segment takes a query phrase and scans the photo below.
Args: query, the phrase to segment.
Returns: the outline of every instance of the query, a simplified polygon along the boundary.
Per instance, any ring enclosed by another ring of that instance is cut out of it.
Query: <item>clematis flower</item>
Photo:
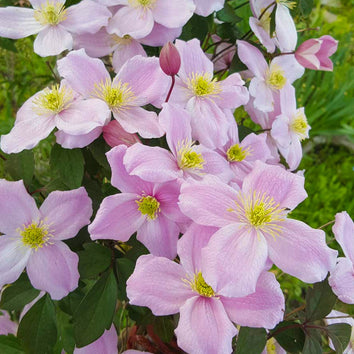
[[[249,89],[250,95],[254,97],[254,104],[256,108],[264,112],[269,112],[274,110],[274,93],[279,93],[283,88],[302,76],[304,72],[304,68],[300,65],[298,63],[293,55],[278,56],[272,60],[269,67],[261,52],[255,47],[244,41],[239,40],[237,41],[238,53],[240,59],[248,68],[254,76],[250,83]]]
[[[100,100],[95,98],[84,100],[79,97],[65,82],[60,85],[56,85],[51,88],[47,88],[37,93],[26,101],[17,113],[15,124],[10,133],[1,137],[1,149],[7,153],[17,153],[25,149],[30,149],[37,145],[40,141],[48,136],[55,127],[64,132],[73,136],[75,141],[75,136],[85,134],[92,132],[95,128],[100,127],[107,123],[110,117],[110,112],[106,105]]]
[[[310,39],[302,43],[297,49],[295,53],[295,58],[303,67],[315,70],[333,71],[333,64],[329,57],[335,53],[337,49],[338,45],[338,41],[329,35],[325,35],[317,39]]]
[[[92,203],[84,188],[68,191],[57,191],[50,193],[38,210],[35,201],[27,192],[22,181],[12,182],[0,179],[0,230],[3,234],[0,238],[0,288],[5,284],[14,282],[26,267],[28,276],[33,287],[48,292],[53,300],[59,300],[75,289],[78,285],[79,276],[78,267],[78,257],[62,240],[74,237],[82,227],[89,223],[92,212]]]
[[[165,103],[159,117],[161,126],[166,130],[166,139],[171,152],[159,147],[151,147],[141,144],[136,144],[128,149],[124,159],[124,164],[129,174],[138,176],[144,180],[152,182],[164,182],[191,177],[195,179],[200,179],[206,174],[216,175],[227,183],[233,176],[227,162],[216,152],[209,149],[202,145],[195,145],[192,139],[190,122],[191,118],[187,111],[179,106]]]
[[[230,111],[248,102],[249,97],[247,89],[243,86],[244,82],[238,73],[230,75],[224,80],[219,82],[213,78],[213,64],[203,52],[197,39],[193,39],[187,42],[176,40],[176,45],[181,57],[181,67],[173,90],[169,102],[180,105],[188,111],[192,116],[191,127],[192,125],[192,137],[197,140],[202,144],[210,148],[214,148],[224,144],[227,139],[227,130],[230,123],[228,116],[224,112],[225,110]]]
[[[309,137],[308,133],[311,128],[308,123],[304,111],[304,106],[296,110],[296,103],[295,88],[288,84],[280,93],[281,114],[277,116],[272,125],[270,133],[276,144],[281,154],[282,154],[289,166],[290,170],[296,169],[300,164],[302,157],[302,152],[301,141]]]
[[[106,197],[103,201],[98,211],[95,219],[89,227],[89,232],[93,240],[100,239],[110,239],[119,240],[124,242],[128,240],[133,233],[137,232],[137,239],[145,245],[152,254],[167,257],[172,259],[176,256],[177,248],[177,242],[180,231],[178,224],[180,222],[185,222],[187,219],[180,211],[177,204],[179,193],[179,186],[173,182],[168,182],[163,184],[151,183],[145,181],[136,176],[132,176],[128,174],[123,164],[123,159],[127,149],[126,145],[121,145],[114,148],[107,153],[107,158],[112,170],[112,177],[111,184],[120,190],[122,193]]]
[[[128,133],[138,133],[145,138],[159,137],[164,134],[158,123],[156,112],[146,110],[140,107],[153,102],[164,96],[168,88],[168,83],[164,74],[160,68],[158,58],[145,58],[141,56],[135,56],[126,62],[112,81],[109,74],[101,60],[89,57],[82,48],[79,50],[70,52],[66,57],[58,61],[58,70],[61,76],[64,77],[73,89],[86,98],[92,97],[100,99],[104,102],[106,107],[112,111],[114,117]]]
[[[229,69],[236,51],[236,46],[232,46],[230,49],[230,43],[221,42],[223,43],[216,44],[215,54],[214,67],[214,71],[217,72]],[[220,37],[215,34],[211,36],[211,38],[214,43],[221,41]],[[207,56],[211,59],[212,55],[207,53]]]
[[[9,315],[6,311],[0,310],[0,335],[6,335],[11,334],[16,335],[18,326],[18,324],[12,321]]]
[[[350,304],[354,304],[354,231],[354,224],[347,212],[336,213],[335,223],[332,229],[337,241],[340,245],[344,253],[345,257],[339,257],[337,263],[329,278],[329,283],[333,291],[338,297],[342,301]]]
[[[140,141],[139,137],[135,134],[131,134],[126,132],[116,120],[112,120],[112,121],[107,124],[107,125],[103,127],[103,137],[108,145],[112,147],[117,146],[123,144],[130,146]]]
[[[265,348],[261,354],[286,354],[286,352],[279,344],[275,339],[274,337],[273,337],[268,340]]]
[[[34,42],[34,52],[41,56],[46,56],[57,55],[66,50],[72,50],[73,40],[72,34],[93,33],[97,32],[102,26],[106,26],[112,13],[104,6],[90,0],[83,0],[79,4],[64,8],[65,0],[31,0],[30,2],[33,8],[6,7],[0,9],[0,36],[15,39],[22,38],[39,33]]]
[[[194,0],[194,2],[196,6],[195,13],[199,15],[204,17],[208,16],[215,11],[218,11],[222,9],[224,5],[225,0]]]
[[[178,254],[180,258],[180,265],[163,257],[148,255],[141,256],[137,261],[135,270],[127,282],[127,295],[131,304],[149,307],[155,316],[159,316],[180,313],[178,326],[175,330],[178,346],[188,353],[232,353],[232,339],[238,332],[233,322],[243,326],[272,328],[283,318],[284,298],[280,287],[272,273],[263,272],[258,281],[256,291],[252,294],[245,297],[227,297],[220,293],[217,281],[212,288],[205,280],[208,273],[212,270],[210,265],[204,259],[202,249],[207,244],[215,229],[193,224],[178,242]],[[228,256],[227,252],[224,256]]]
[[[325,241],[325,233],[321,230],[313,229],[301,221],[286,219],[288,212],[296,207],[307,195],[303,187],[304,178],[298,175],[293,174],[278,166],[267,165],[260,161],[256,161],[253,171],[245,177],[240,192],[234,189],[211,176],[207,176],[201,181],[195,182],[191,180],[182,184],[179,205],[182,211],[198,224],[220,228],[213,236],[203,251],[205,259],[212,269],[205,277],[206,282],[212,287],[218,284],[220,294],[227,296],[242,296],[247,295],[255,291],[256,283],[259,276],[264,269],[268,258],[278,267],[285,272],[296,277],[305,282],[313,283],[323,280],[329,271],[333,269],[338,251],[328,248]],[[239,265],[235,272],[235,264]]]

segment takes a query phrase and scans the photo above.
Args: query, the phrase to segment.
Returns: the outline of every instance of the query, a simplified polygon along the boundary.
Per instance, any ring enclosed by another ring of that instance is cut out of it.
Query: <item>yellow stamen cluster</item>
[[[108,79],[105,81],[95,85],[95,89],[93,93],[96,97],[100,98],[106,102],[110,109],[117,112],[123,107],[131,104],[135,97],[132,91],[127,83],[121,83],[120,81],[113,83]]]
[[[50,1],[45,2],[47,3],[42,4],[40,8],[35,10],[34,12],[34,16],[35,20],[39,22],[42,25],[57,25],[66,19],[66,10],[63,4],[61,3]]]
[[[248,148],[244,149],[238,144],[236,144],[232,146],[227,150],[227,157],[228,161],[233,162],[239,161],[237,162],[243,161],[246,157],[247,156],[251,154],[250,150],[252,149]]]
[[[188,79],[187,82],[187,86],[189,90],[193,91],[194,94],[199,97],[217,95],[221,92],[221,87],[219,81],[218,83],[216,79],[213,79],[211,74],[210,73],[198,74],[193,73]]]
[[[17,230],[22,237],[23,244],[27,246],[36,250],[39,248],[41,248],[48,243],[49,239],[53,236],[49,231],[49,226],[40,221],[41,222],[32,222],[29,226],[24,226],[22,230],[20,229]]]
[[[128,0],[128,1],[131,6],[136,8],[141,7],[145,10],[147,9],[151,9],[155,6],[156,0]]]
[[[298,136],[300,141],[305,139],[308,138],[308,134],[309,126],[307,122],[307,120],[303,112],[299,110],[296,114],[295,118],[291,124],[291,130]]]
[[[277,65],[273,65],[273,66],[270,71],[269,71],[266,79],[266,83],[273,89],[279,90],[281,89],[285,86],[287,79],[286,79],[284,71],[278,66]]]
[[[141,213],[143,215],[147,215],[148,218],[152,220],[156,219],[157,216],[160,211],[160,204],[156,199],[155,197],[151,196],[142,196],[139,200],[135,200],[138,205],[138,209]]]
[[[276,354],[276,351],[275,340],[273,337],[271,338],[267,341],[266,348],[267,354]]]
[[[277,3],[282,5],[290,9],[291,10],[295,8],[296,6],[296,1],[286,0],[276,0]]]
[[[283,227],[279,223],[285,220],[286,212],[283,208],[279,208],[279,204],[276,204],[273,198],[264,193],[261,195],[255,191],[254,193],[244,197],[240,192],[238,200],[235,201],[235,209],[231,208],[227,211],[236,213],[240,223],[242,223],[256,230],[257,234],[260,233],[271,235],[274,239],[282,232]]]
[[[71,90],[66,88],[65,86],[59,87],[59,85],[54,85],[51,89],[47,88],[43,90],[43,92],[33,99],[33,109],[37,114],[41,115],[51,113],[57,114],[69,107],[73,100],[73,94]]]
[[[200,272],[196,274],[195,274],[193,282],[190,282],[190,283],[192,290],[196,291],[197,292],[201,295],[205,297],[211,297],[215,296],[215,293],[211,286],[206,283],[203,277],[201,272]]]
[[[202,154],[198,153],[192,149],[193,143],[191,142],[186,141],[182,141],[182,142],[178,144],[177,158],[178,162],[178,166],[182,169],[193,169],[202,170],[204,166],[205,162],[203,158]]]

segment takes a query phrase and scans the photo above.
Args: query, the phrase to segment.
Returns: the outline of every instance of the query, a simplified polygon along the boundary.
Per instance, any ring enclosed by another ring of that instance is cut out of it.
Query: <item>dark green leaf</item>
[[[227,3],[225,3],[224,8],[219,11],[216,13],[216,17],[220,20],[224,22],[236,24],[235,23],[242,21],[242,18],[241,18],[235,14],[235,10]]]
[[[153,325],[154,331],[155,333],[162,341],[167,343],[171,341],[173,337],[174,333],[175,326],[173,320],[170,316],[158,316],[157,318],[156,316]]]
[[[118,278],[118,298],[121,300],[127,300],[126,289],[126,282],[127,280],[133,272],[135,267],[135,262],[127,258],[118,258],[116,261],[116,267]]]
[[[299,0],[299,7],[301,12],[303,16],[307,17],[311,12],[314,4],[313,1],[314,0]]]
[[[132,247],[126,254],[126,258],[127,258],[135,262],[141,255],[145,254],[149,254],[149,252],[145,246],[140,242],[136,239],[135,235],[133,235],[129,240],[127,243],[128,245]]]
[[[332,341],[335,348],[336,353],[338,354],[342,354],[345,349],[348,345],[350,340],[351,334],[351,330],[352,330],[350,325],[346,323],[335,323],[337,324],[332,324],[327,326],[328,335]]]
[[[73,326],[71,322],[71,316],[68,315],[59,309],[57,311],[57,316],[58,332],[62,346],[65,350],[67,353],[71,353],[74,351],[75,345]]]
[[[80,187],[82,180],[84,172],[84,161],[82,153],[80,149],[65,149],[61,148],[57,143],[52,149],[50,162],[51,166],[55,173],[59,174],[62,180],[69,188],[74,189]]]
[[[18,280],[6,288],[2,293],[0,305],[0,308],[6,310],[11,311],[15,310],[16,311],[22,310],[25,305],[29,303],[37,297],[39,293],[39,290],[33,288],[26,274],[23,273]]]
[[[266,344],[267,340],[267,334],[264,328],[257,328],[241,327],[238,336],[236,344],[236,354],[260,354],[263,350]]]
[[[239,139],[241,141],[248,135],[252,133],[255,133],[251,129],[243,125],[239,125],[238,127]]]
[[[5,168],[7,172],[11,175],[11,177],[17,180],[23,179],[25,185],[29,185],[31,183],[34,171],[34,156],[32,150],[25,150],[17,154],[12,154],[8,155],[7,159],[5,162]]]
[[[194,14],[192,18],[189,20],[185,26],[183,26],[183,30],[181,35],[179,38],[186,41],[190,40],[194,38],[198,38],[201,41],[203,41],[205,37],[208,32],[209,26],[209,17],[204,17]]]
[[[236,51],[232,60],[229,71],[230,74],[241,71],[246,70],[248,69],[246,65],[241,61]]]
[[[274,336],[278,343],[286,350],[293,353],[300,353],[303,348],[305,339],[305,335],[303,331],[300,327],[294,327],[297,323],[289,321],[283,321],[274,328],[273,332],[277,332],[281,328],[287,327],[291,327],[287,329],[280,332]]]
[[[80,286],[82,283],[80,282],[78,288],[74,291],[70,293],[64,298],[58,302],[60,309],[71,316],[75,312],[85,295],[85,293]]]
[[[318,340],[317,336],[307,335],[306,336],[305,341],[303,349],[302,354],[322,354],[322,351],[321,344]],[[318,335],[320,334],[318,333],[317,333]]]
[[[270,18],[270,32],[269,34],[272,39],[273,36],[274,31],[275,33],[276,21],[275,22],[276,7],[278,5],[275,5],[272,10],[272,12]]]
[[[307,292],[306,299],[306,319],[312,321],[323,319],[327,315],[330,313],[335,303],[337,298],[333,292],[326,279],[319,283],[315,283],[313,289],[309,288]]]
[[[0,353],[3,354],[24,354],[24,351],[18,338],[17,338],[12,335],[7,336],[3,335],[0,335]]]
[[[106,152],[109,151],[109,147],[105,142],[103,138],[99,138],[94,141],[94,142],[90,144],[88,148],[94,158],[98,163],[101,166],[107,170],[111,170],[106,156]]]
[[[6,38],[0,38],[0,47],[9,51],[16,52],[17,52],[17,48],[16,48],[14,40],[13,40]]]
[[[103,333],[105,329],[109,329],[112,323],[116,305],[117,297],[117,285],[112,270],[110,270],[101,276],[101,277],[87,294],[81,302],[73,316],[74,324],[74,334],[77,346],[78,347],[82,347],[87,345],[98,339]]]
[[[111,252],[108,248],[101,245],[97,243],[86,243],[82,246],[84,247],[84,251],[78,251],[79,259],[79,271],[81,278],[88,278],[97,276],[108,268],[111,262]]]
[[[18,333],[18,337],[22,342],[27,354],[44,354],[51,353],[54,346],[57,340],[57,331],[55,307],[49,295],[47,294],[35,303],[22,319],[19,325]]]

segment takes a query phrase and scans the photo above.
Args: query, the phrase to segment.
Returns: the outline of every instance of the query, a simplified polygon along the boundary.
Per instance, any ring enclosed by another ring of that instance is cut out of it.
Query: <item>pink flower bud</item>
[[[333,64],[329,57],[337,51],[338,41],[329,35],[325,35],[317,39],[311,39],[304,42],[299,46],[295,53],[295,58],[303,67],[315,70],[333,71]]]
[[[111,146],[112,147],[117,146],[123,144],[127,146],[130,146],[138,142],[141,142],[137,134],[131,134],[125,131],[122,127],[116,120],[112,120],[107,125],[103,127],[103,136],[107,144]]]
[[[159,60],[161,69],[162,69],[164,73],[170,76],[173,76],[177,74],[180,68],[181,64],[181,59],[178,51],[176,47],[170,42],[169,42],[165,44],[161,50]]]

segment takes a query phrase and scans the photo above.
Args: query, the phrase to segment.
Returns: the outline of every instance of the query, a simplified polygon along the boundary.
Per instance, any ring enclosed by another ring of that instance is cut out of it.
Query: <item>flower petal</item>
[[[335,223],[332,229],[334,234],[337,241],[340,245],[346,257],[348,257],[354,265],[354,244],[353,240],[354,232],[354,224],[352,220],[346,211],[336,214],[335,219]]]

